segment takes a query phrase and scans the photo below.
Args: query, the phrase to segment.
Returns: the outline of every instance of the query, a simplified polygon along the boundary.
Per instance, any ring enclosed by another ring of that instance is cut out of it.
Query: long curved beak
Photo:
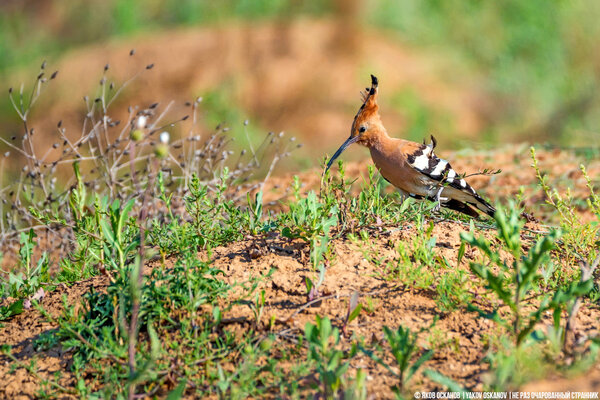
[[[333,163],[342,153],[345,149],[354,143],[358,141],[359,137],[359,135],[357,135],[353,137],[352,136],[347,139],[340,147],[335,153],[329,161],[326,168],[325,172],[327,172]]]

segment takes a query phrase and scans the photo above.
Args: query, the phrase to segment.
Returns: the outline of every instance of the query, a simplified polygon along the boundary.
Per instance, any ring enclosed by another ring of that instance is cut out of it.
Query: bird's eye
[[[366,131],[366,127],[365,126],[361,126],[359,129],[359,133],[364,133]]]

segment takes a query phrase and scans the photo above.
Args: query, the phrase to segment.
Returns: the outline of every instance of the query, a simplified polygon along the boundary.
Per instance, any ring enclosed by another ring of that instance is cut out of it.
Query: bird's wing
[[[472,188],[452,167],[448,161],[440,158],[434,154],[434,149],[436,143],[432,136],[432,142],[428,145],[418,145],[411,153],[406,155],[409,166],[420,173],[444,186],[452,188],[467,196],[460,196],[462,199],[453,199],[451,193],[455,191],[446,191],[445,196],[447,197],[446,193],[450,193],[450,199],[464,201],[475,206],[480,210],[493,217],[495,209]]]

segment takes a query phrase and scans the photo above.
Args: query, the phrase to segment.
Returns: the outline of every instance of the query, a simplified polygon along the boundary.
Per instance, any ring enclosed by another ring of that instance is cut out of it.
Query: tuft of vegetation
[[[511,345],[505,340],[500,341],[500,349],[488,355],[488,359],[493,368],[491,388],[498,390],[509,387],[517,387],[524,382],[518,377],[523,374],[531,379],[543,375],[540,370],[525,372],[528,365],[538,365],[543,357],[542,345],[549,345],[553,350],[553,361],[560,365],[560,355],[574,354],[574,348],[568,348],[567,336],[578,311],[575,305],[594,288],[594,283],[590,272],[594,269],[587,267],[582,267],[581,279],[574,279],[566,283],[555,281],[556,288],[550,291],[544,285],[553,269],[551,258],[561,234],[560,230],[552,230],[540,237],[531,246],[528,252],[524,253],[521,239],[524,222],[521,218],[521,213],[511,202],[508,208],[498,206],[495,218],[497,225],[497,238],[502,246],[500,250],[494,248],[489,240],[481,236],[476,236],[472,233],[461,233],[461,240],[480,251],[482,255],[482,261],[469,263],[471,271],[485,282],[485,288],[500,301],[500,305],[489,305],[484,309],[473,303],[469,305],[469,309],[476,312],[482,317],[493,321],[508,331],[512,341]],[[552,318],[545,330],[539,329],[542,324],[547,322],[544,318],[547,312],[551,312]],[[591,350],[594,354],[597,350],[593,344]],[[550,370],[550,364],[540,363]],[[563,322],[565,312],[568,318]],[[544,275],[543,271],[551,271]]]
[[[398,384],[392,387],[392,390],[399,396],[404,394],[408,382],[425,362],[432,358],[434,353],[433,350],[424,350],[417,345],[418,338],[421,333],[432,328],[438,320],[436,318],[433,323],[428,327],[422,329],[418,332],[413,332],[408,328],[400,325],[397,330],[393,330],[386,326],[383,327],[384,337],[390,348],[390,352],[396,362],[397,372],[389,365],[384,361],[385,354],[379,347],[379,356],[375,351],[368,349],[360,349],[375,361],[383,366],[395,376],[398,380]],[[420,356],[416,357],[420,352]]]

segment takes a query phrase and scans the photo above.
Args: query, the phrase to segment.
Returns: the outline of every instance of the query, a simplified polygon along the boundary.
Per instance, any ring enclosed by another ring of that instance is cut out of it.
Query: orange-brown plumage
[[[495,209],[486,201],[454,171],[447,161],[439,158],[433,153],[436,143],[433,137],[431,144],[427,145],[390,137],[384,127],[378,112],[377,98],[378,90],[378,79],[372,75],[372,85],[363,96],[363,104],[354,119],[351,129],[350,137],[346,140],[330,160],[327,166],[328,170],[335,159],[351,144],[358,143],[369,148],[373,161],[383,177],[405,194],[418,198],[426,198],[438,202],[439,205],[453,209],[475,217],[478,213],[471,207],[475,207],[493,217]]]

